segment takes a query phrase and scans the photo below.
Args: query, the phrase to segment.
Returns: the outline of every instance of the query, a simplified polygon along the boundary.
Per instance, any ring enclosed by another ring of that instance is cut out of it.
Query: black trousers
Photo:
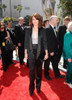
[[[41,85],[42,71],[42,61],[40,59],[36,60],[33,60],[29,59],[29,70],[30,68],[29,74],[30,80],[29,89],[32,90],[34,89],[34,85],[35,75],[35,66],[36,68],[36,88],[39,88],[40,90]]]
[[[35,66],[36,68],[36,88],[39,88],[39,90],[41,86],[42,72],[42,60],[38,59],[40,58],[36,59],[37,51],[36,47],[33,47],[33,59],[31,54],[31,59],[29,56],[29,70],[30,68],[29,74],[30,80],[29,89],[30,91],[34,89],[35,85],[34,86],[35,74]],[[34,48],[35,48],[35,49],[34,50]]]
[[[56,53],[54,56],[50,56],[45,62],[44,67],[44,74],[45,76],[49,76],[49,71],[48,73],[49,69],[50,62],[51,60],[52,65],[55,75],[55,77],[60,75],[60,73],[58,67],[58,58]]]
[[[10,60],[11,62],[10,58],[10,54],[12,54],[8,51],[2,51],[2,58],[3,70],[9,69],[8,68],[10,64]]]
[[[8,53],[9,57],[9,62],[11,65],[13,56],[13,51],[9,51]]]
[[[62,55],[63,49],[64,48],[60,48],[58,51],[58,64],[60,60]],[[67,64],[65,59],[63,57],[63,67],[66,68],[67,68]]]
[[[63,50],[64,49],[60,48],[58,50],[58,64],[60,60],[62,55]]]
[[[23,45],[20,47],[18,47],[18,52],[20,63],[23,63],[24,55],[24,46]]]

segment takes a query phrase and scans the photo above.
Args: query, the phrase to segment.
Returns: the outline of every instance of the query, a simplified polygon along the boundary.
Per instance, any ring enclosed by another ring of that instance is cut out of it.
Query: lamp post
[[[2,16],[2,8],[0,6],[0,19]],[[0,5],[2,5],[2,0],[0,0]]]
[[[10,1],[10,17],[12,17],[12,11],[11,4],[11,0]]]

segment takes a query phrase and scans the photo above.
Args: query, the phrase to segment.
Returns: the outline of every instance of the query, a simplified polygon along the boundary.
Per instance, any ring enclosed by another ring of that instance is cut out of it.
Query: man
[[[64,76],[60,74],[58,67],[58,56],[57,58],[58,54],[58,48],[57,37],[55,29],[56,25],[57,27],[58,21],[58,17],[54,15],[52,15],[50,19],[50,23],[48,27],[47,29],[46,27],[46,31],[47,43],[48,48],[49,58],[45,61],[44,70],[44,75],[47,80],[52,80],[50,76],[49,75],[49,71],[48,73],[49,67],[50,61],[51,61],[54,72],[55,76],[55,78],[63,78]]]
[[[24,41],[25,33],[25,29],[23,25],[24,20],[23,17],[19,17],[19,22],[15,27],[14,31],[16,35],[16,37],[18,48],[18,54],[21,66],[22,65],[24,65],[23,61],[24,57]]]
[[[58,52],[58,57],[60,58],[58,58],[60,62],[61,54],[62,56],[63,46],[64,36],[66,32],[68,23],[70,22],[70,19],[67,15],[64,19],[64,25],[60,26],[58,32],[58,37],[57,35],[59,47]],[[67,68],[66,61],[64,58],[63,68],[67,69],[65,68]]]
[[[44,20],[44,27],[47,28],[49,24],[49,20]]]
[[[12,25],[10,21],[9,23],[8,21],[6,29],[8,31],[13,42],[14,44],[14,32],[13,34],[11,27],[12,29]],[[13,50],[9,52],[10,59],[10,63],[12,64],[16,64],[13,62],[12,63],[13,54]]]

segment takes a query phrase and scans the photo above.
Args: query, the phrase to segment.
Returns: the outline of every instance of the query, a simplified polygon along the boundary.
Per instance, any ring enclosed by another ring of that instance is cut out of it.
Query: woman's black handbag
[[[5,48],[7,51],[11,51],[15,49],[14,45],[10,37],[8,41],[6,38],[5,47]]]

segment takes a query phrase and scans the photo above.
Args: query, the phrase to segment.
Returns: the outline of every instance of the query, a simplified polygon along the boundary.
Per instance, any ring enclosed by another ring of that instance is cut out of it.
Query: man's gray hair
[[[50,17],[50,21],[54,18],[59,18],[55,15],[53,15]]]
[[[18,20],[23,19],[25,19],[23,17],[19,17]]]
[[[67,29],[67,31],[69,31],[71,26],[72,26],[72,22],[71,20],[68,24]]]

